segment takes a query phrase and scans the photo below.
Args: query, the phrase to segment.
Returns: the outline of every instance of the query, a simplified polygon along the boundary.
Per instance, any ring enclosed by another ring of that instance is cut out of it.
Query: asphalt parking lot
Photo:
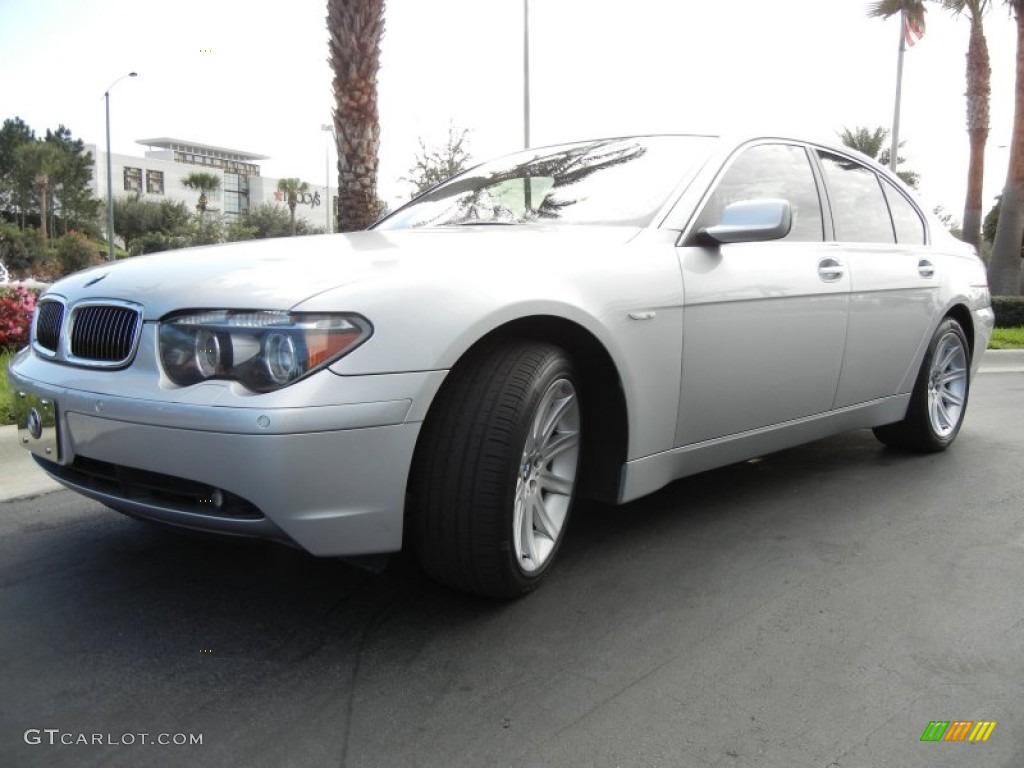
[[[64,491],[0,503],[0,766],[720,766],[753,767],[1014,766],[1024,765],[1024,499],[1019,462],[1024,448],[1024,373],[1010,371],[979,376],[960,441],[942,456],[905,456],[882,448],[867,431],[855,432],[681,481],[628,507],[580,506],[554,572],[538,593],[511,604],[489,603],[435,587],[401,557],[382,575],[271,545],[198,540],[155,530]],[[930,721],[996,721],[985,743],[920,741]],[[146,739],[202,736],[202,744],[143,744]],[[96,734],[104,744],[60,743]]]

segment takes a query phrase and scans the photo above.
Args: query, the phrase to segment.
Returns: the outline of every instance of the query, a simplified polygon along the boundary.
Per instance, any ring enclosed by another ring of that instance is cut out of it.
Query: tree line
[[[101,222],[104,202],[92,192],[95,158],[64,124],[40,137],[19,117],[7,118],[0,129],[0,260],[14,277],[33,277],[49,281],[104,260],[107,245]],[[198,170],[184,177],[182,184],[198,194],[194,208],[179,200],[155,198],[136,192],[114,197],[114,233],[123,245],[117,255],[136,255],[203,244],[321,233],[325,231],[296,216],[297,203],[310,186],[296,177],[279,180],[285,206],[268,203],[251,206],[229,219],[210,209],[210,196],[220,188],[220,175]]]

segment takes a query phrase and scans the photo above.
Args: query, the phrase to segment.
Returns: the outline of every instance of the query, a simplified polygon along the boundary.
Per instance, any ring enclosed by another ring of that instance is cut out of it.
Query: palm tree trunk
[[[1024,0],[1012,0],[1011,5],[1015,13],[1017,36],[1015,98],[1015,112],[1007,177],[1001,203],[1001,210],[988,271],[990,289],[993,295],[1019,295],[1021,288],[1021,247],[1024,240]]]
[[[377,181],[380,132],[377,98],[377,74],[380,63],[380,43],[384,26],[384,0],[328,0],[328,21],[330,59],[334,76],[333,85],[335,100],[334,121],[338,155],[339,223],[342,232],[365,229],[376,220],[378,213]]]
[[[44,246],[48,243],[48,215],[49,217],[47,195],[48,181],[45,176],[41,176],[36,178],[40,193],[40,230]]]
[[[970,37],[967,55],[967,127],[970,144],[970,154],[967,189],[963,221],[963,239],[976,248],[980,249],[981,235],[983,182],[984,176],[984,154],[989,132],[989,106],[991,67],[987,43],[983,30],[981,18],[972,16]]]
[[[963,232],[962,239],[971,245],[977,250],[980,248],[982,215],[981,207],[984,167],[984,157],[986,138],[979,138],[974,134],[970,134],[970,155],[968,171],[968,180],[962,228]]]

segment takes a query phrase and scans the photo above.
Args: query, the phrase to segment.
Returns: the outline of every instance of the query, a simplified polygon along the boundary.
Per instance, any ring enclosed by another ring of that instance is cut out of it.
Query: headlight
[[[214,378],[236,380],[255,392],[268,392],[285,386],[327,365],[358,346],[372,334],[372,327],[366,319],[352,314],[310,314],[279,311],[250,311],[217,310],[189,312],[170,316],[161,321],[159,332],[160,358],[167,376],[178,385],[185,386]]]

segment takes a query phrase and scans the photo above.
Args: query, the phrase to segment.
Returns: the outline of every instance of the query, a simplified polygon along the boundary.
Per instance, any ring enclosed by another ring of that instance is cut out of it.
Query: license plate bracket
[[[34,454],[50,461],[60,462],[60,451],[57,413],[58,409],[56,401],[51,398],[41,396],[26,390],[17,390],[14,400],[14,407],[18,428],[18,440],[21,445]]]

